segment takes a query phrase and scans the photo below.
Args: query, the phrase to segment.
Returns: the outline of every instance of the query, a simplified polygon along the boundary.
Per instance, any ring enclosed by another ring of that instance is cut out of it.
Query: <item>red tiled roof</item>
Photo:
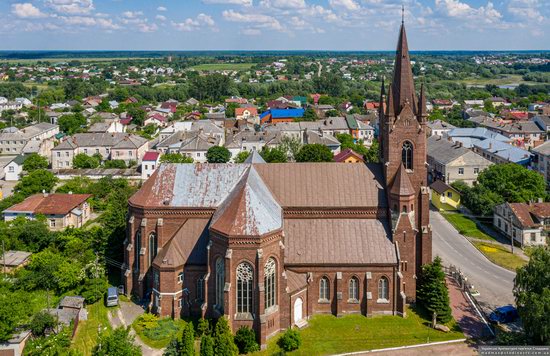
[[[56,215],[64,215],[68,213],[73,209],[79,206],[93,195],[87,194],[62,194],[57,193],[48,195],[40,194],[36,194],[26,198],[23,202],[16,204],[5,210],[5,212],[30,212],[35,214]]]
[[[345,161],[348,157],[352,156],[364,162],[363,156],[348,148],[334,156],[334,161],[337,162],[341,162]]]
[[[248,107],[244,108],[235,108],[235,116],[241,116],[243,115],[245,111],[249,111],[251,116],[257,116],[258,114],[257,108],[251,107]]]
[[[142,161],[156,161],[160,155],[160,153],[152,151],[149,151],[148,153],[147,151],[143,157]]]

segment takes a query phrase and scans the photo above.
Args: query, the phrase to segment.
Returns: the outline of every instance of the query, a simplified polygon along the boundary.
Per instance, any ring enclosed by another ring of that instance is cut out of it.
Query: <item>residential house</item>
[[[543,175],[546,181],[550,183],[550,141],[548,141],[543,144],[536,147],[532,150],[533,158],[532,162],[534,167],[539,173]]]
[[[141,164],[141,175],[143,180],[147,179],[155,172],[159,165],[160,161],[160,152],[149,151],[144,154]]]
[[[19,181],[21,174],[23,170],[23,166],[24,162],[29,156],[25,155],[19,155],[14,158],[3,168],[4,172],[4,177],[5,181]]]
[[[532,154],[527,150],[493,139],[487,139],[485,140],[478,140],[474,142],[472,150],[487,159],[494,163],[500,164],[505,163],[514,163],[528,167],[532,158]]]
[[[24,331],[19,331],[13,334],[13,336],[8,340],[6,342],[0,343],[0,356],[20,356],[24,355],[23,351],[24,351],[26,343],[32,336],[32,332],[29,330],[22,330]]]
[[[260,121],[262,124],[269,123],[292,122],[297,119],[301,119],[303,117],[305,110],[301,108],[297,109],[270,109],[260,115]]]
[[[441,211],[452,211],[460,209],[461,199],[461,194],[455,189],[449,185],[440,180],[436,180],[430,185],[431,191],[431,201],[435,208]]]
[[[185,101],[185,105],[190,106],[195,106],[200,104],[200,100],[199,102],[198,100],[194,98],[191,98]]]
[[[32,220],[36,219],[37,215],[44,215],[47,220],[48,228],[53,231],[58,231],[70,227],[80,228],[91,218],[91,209],[88,200],[91,196],[90,194],[62,194],[56,193],[52,194],[44,193],[42,194],[35,194],[28,197],[22,202],[14,205],[3,211],[4,220],[9,221],[13,220],[21,216]]]
[[[532,118],[532,119],[539,127],[542,130],[547,134],[550,132],[550,116],[546,115],[537,115]]]
[[[187,156],[193,158],[194,162],[201,162],[203,163],[207,161],[206,154],[209,148],[221,145],[221,141],[218,137],[200,132],[194,131],[189,132],[180,132],[182,138],[167,147],[166,153],[179,153]]]
[[[436,120],[432,121],[427,122],[427,130],[429,135],[432,136],[436,135],[437,136],[442,136],[450,131],[455,128],[455,126],[444,121],[440,120]]]
[[[161,127],[165,127],[168,125],[168,121],[167,117],[157,112],[155,112],[150,115],[144,120],[144,126],[151,125],[155,125]]]
[[[56,136],[59,132],[59,126],[43,122],[20,129],[13,127],[4,128],[0,133],[0,154],[10,154],[15,155],[23,153],[24,149],[28,145],[28,151],[34,150],[34,152],[46,155],[53,145]]]
[[[251,120],[258,119],[258,111],[256,107],[243,107],[239,108],[235,108],[235,118],[238,120]]]
[[[450,184],[460,179],[470,186],[476,181],[479,174],[482,171],[493,163],[480,155],[466,148],[459,142],[454,142],[449,138],[438,136],[431,136],[428,140],[427,159],[428,167],[428,177],[430,182],[437,180],[443,180],[446,184]]]
[[[238,153],[245,151],[253,152],[258,150],[258,152],[262,151],[266,144],[272,141],[275,137],[276,133],[267,131],[263,131],[257,132],[254,130],[245,129],[235,134],[229,134],[225,143],[225,147],[232,153],[232,157],[236,157]]]
[[[334,161],[340,163],[365,163],[363,156],[363,155],[357,153],[353,150],[349,148],[344,150],[334,156]]]
[[[116,120],[108,120],[100,122],[96,122],[89,127],[87,131],[89,133],[122,133],[126,132],[126,126],[121,123],[117,118]]]
[[[492,105],[492,106],[496,108],[504,106],[510,106],[511,104],[506,101],[507,100],[501,97],[493,97],[488,99],[488,100]]]
[[[303,133],[303,140],[304,144],[318,144],[323,145],[328,147],[334,155],[340,153],[340,148],[341,144],[335,136],[327,133],[321,130],[311,130],[306,128],[306,129]]]
[[[141,163],[141,159],[148,148],[148,140],[139,136],[126,133],[81,133],[68,137],[51,151],[52,165],[52,169],[68,169],[73,167],[73,160],[76,155],[81,154],[92,156],[97,154],[101,156],[103,160],[123,160],[127,163],[134,162]]]
[[[369,147],[371,146],[374,138],[375,129],[369,124],[360,120],[357,120],[356,115],[346,115],[345,120],[346,118],[346,123],[348,127],[350,135],[354,138],[355,142],[360,140],[363,141],[363,145]]]
[[[522,246],[547,245],[548,230],[550,229],[550,203],[539,202],[537,203],[505,203],[498,205],[494,208],[493,225],[501,232],[518,243]]]
[[[469,119],[477,125],[488,129],[510,138],[514,145],[527,149],[534,147],[543,142],[543,135],[546,133],[533,121],[522,121],[512,122],[508,120],[494,119],[488,119],[482,117],[476,118]]]
[[[433,99],[432,102],[433,107],[442,110],[448,110],[452,109],[453,106],[458,105],[458,103],[448,99]]]

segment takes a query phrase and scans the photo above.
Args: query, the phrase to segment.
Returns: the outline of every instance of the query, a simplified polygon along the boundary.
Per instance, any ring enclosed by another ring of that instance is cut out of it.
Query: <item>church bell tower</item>
[[[380,153],[388,195],[388,200],[392,222],[392,231],[393,241],[397,243],[400,253],[400,267],[403,278],[403,289],[408,301],[414,301],[416,293],[416,279],[422,264],[431,262],[431,228],[429,224],[429,190],[427,186],[427,171],[426,154],[427,146],[426,128],[427,120],[425,91],[423,85],[418,96],[416,95],[404,21],[402,21],[398,41],[392,83],[386,88],[382,82],[380,101],[379,121],[380,135]]]

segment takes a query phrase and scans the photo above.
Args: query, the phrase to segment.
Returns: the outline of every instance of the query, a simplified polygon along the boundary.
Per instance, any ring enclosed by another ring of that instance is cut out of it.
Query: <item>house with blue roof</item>
[[[523,166],[527,166],[531,163],[532,157],[531,152],[495,139],[486,139],[484,140],[478,140],[473,143],[473,151],[481,155],[492,162],[499,164],[500,163],[515,163]]]
[[[301,119],[303,117],[305,110],[302,108],[290,108],[288,109],[270,109],[266,111],[260,115],[260,121],[262,124],[267,123],[276,123],[289,122],[293,122],[297,119]]]

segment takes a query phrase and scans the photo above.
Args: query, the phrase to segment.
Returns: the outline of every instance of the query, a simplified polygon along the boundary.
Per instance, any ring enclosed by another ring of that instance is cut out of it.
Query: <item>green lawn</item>
[[[299,331],[302,337],[302,346],[295,351],[288,354],[292,355],[324,355],[376,349],[409,345],[440,341],[459,339],[464,337],[455,321],[451,321],[448,325],[452,331],[448,333],[440,332],[429,327],[430,321],[421,317],[414,309],[408,308],[408,317],[404,318],[397,316],[379,316],[368,318],[361,315],[350,315],[339,318],[329,315],[318,315],[309,320],[309,326]],[[271,355],[283,352],[277,345],[278,336],[269,340],[267,349],[254,355]]]
[[[175,320],[170,318],[163,318],[158,321],[158,327],[153,329],[147,330],[143,329],[139,324],[139,318],[134,321],[132,326],[141,340],[147,345],[153,348],[160,349],[165,348],[180,329],[185,325],[185,321],[179,319]]]
[[[244,70],[248,70],[257,64],[254,63],[217,63],[213,64],[202,64],[194,66],[189,69],[200,71],[213,71],[232,70],[239,71]]]
[[[459,233],[465,236],[480,239],[486,240],[490,240],[494,241],[495,239],[489,235],[480,230],[474,221],[460,213],[442,213],[443,217],[452,224]]]
[[[88,320],[79,322],[78,328],[75,336],[73,339],[73,343],[72,348],[80,352],[85,356],[90,355],[93,348],[96,345],[98,337],[98,327],[111,329],[110,323],[108,317],[109,309],[104,304],[102,300],[93,304],[87,306],[88,314]]]
[[[496,244],[486,243],[474,241],[473,243],[479,251],[485,255],[490,261],[500,266],[515,272],[516,268],[524,266],[528,262],[520,257],[511,253],[509,249]]]

